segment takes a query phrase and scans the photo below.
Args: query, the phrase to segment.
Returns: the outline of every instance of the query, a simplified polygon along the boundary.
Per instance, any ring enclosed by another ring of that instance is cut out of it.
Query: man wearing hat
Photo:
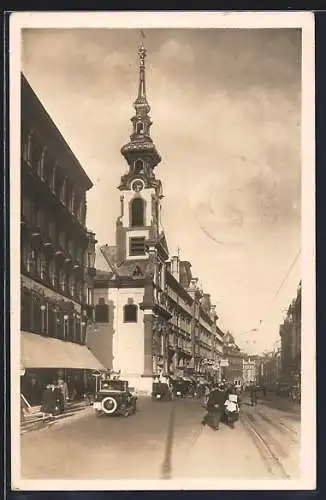
[[[207,422],[215,430],[219,430],[219,423],[223,415],[224,411],[224,404],[227,398],[226,386],[222,383],[217,386],[213,387],[213,388],[208,397],[207,406],[207,414],[204,418],[202,422],[204,426]]]

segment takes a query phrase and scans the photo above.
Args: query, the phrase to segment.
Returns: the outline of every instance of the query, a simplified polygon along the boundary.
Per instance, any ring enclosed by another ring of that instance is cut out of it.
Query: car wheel
[[[118,405],[116,399],[111,396],[106,396],[102,401],[102,408],[103,412],[110,415],[116,412]]]

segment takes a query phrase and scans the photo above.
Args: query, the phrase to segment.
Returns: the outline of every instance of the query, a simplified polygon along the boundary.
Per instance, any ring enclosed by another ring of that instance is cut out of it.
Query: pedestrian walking
[[[204,426],[207,422],[214,430],[218,430],[220,421],[223,416],[224,412],[224,405],[227,398],[227,393],[224,385],[220,384],[220,385],[213,388],[208,397],[207,406],[207,413],[204,418],[202,422]]]
[[[251,406],[256,406],[257,404],[257,393],[258,389],[256,385],[254,383],[250,385],[249,389],[251,402]]]
[[[53,382],[52,384],[48,384],[43,392],[42,398],[41,411],[43,415],[43,420],[47,415],[51,417],[59,414],[61,411],[62,402],[61,401],[62,397],[61,392]]]

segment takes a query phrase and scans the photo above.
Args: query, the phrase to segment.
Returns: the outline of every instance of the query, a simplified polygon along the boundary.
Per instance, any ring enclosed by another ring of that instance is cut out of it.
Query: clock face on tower
[[[136,192],[137,192],[141,191],[144,187],[144,184],[142,180],[138,179],[134,181],[133,181],[132,185],[132,189]]]

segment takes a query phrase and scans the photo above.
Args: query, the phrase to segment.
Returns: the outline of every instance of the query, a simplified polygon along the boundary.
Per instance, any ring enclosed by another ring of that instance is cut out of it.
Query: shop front
[[[86,392],[94,392],[95,388],[95,380],[91,373],[95,370],[106,370],[86,346],[53,338],[43,336],[28,332],[21,332],[21,393],[31,406],[36,406],[41,403],[43,392],[47,384],[51,383],[55,383],[60,379],[64,380],[67,385],[69,399],[79,400]]]

